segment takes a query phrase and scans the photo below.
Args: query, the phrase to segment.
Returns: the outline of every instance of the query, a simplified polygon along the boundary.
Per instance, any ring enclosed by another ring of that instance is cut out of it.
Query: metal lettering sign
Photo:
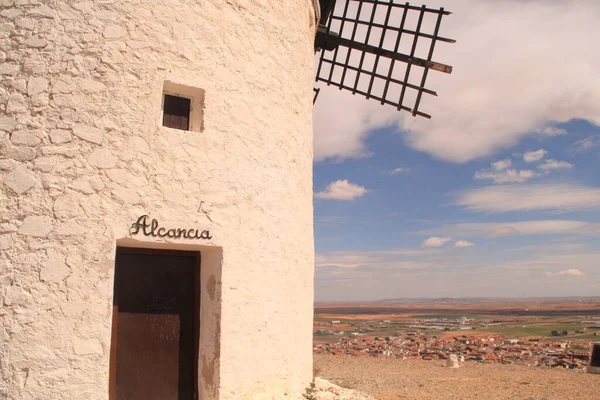
[[[156,219],[152,219],[147,215],[142,215],[137,220],[130,228],[130,235],[137,235],[139,232],[146,236],[165,238],[165,237],[179,239],[179,238],[190,239],[203,239],[207,240],[212,238],[208,230],[175,228],[167,229],[165,227],[161,227]]]

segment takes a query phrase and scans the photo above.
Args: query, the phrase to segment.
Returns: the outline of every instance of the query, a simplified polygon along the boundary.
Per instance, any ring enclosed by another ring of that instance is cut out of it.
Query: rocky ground
[[[374,400],[373,397],[365,393],[355,390],[343,388],[319,377],[316,377],[311,388],[307,390],[305,397],[308,400]]]
[[[439,361],[384,359],[365,357],[314,355],[315,375],[343,387],[357,390],[380,400],[412,399],[417,400],[450,399],[504,400],[509,399],[534,400],[600,400],[600,375],[589,374],[567,370],[545,369],[515,365],[483,364],[472,362],[462,363],[460,368],[454,369],[445,367],[445,362]],[[319,399],[333,398],[346,400],[344,396],[330,397],[315,397]]]

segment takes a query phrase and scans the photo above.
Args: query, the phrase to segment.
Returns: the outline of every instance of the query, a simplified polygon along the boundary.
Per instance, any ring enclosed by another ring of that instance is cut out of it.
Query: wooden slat
[[[191,103],[190,99],[169,95],[165,95],[164,99],[163,114],[163,126],[176,129],[189,130],[189,125],[190,107]]]

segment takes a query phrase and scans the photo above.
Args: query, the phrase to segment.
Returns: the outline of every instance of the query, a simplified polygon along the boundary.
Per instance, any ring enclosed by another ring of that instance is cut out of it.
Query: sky
[[[428,120],[323,84],[314,110],[315,301],[357,301],[412,297],[516,297],[600,295],[600,56],[593,39],[600,37],[600,3],[593,1],[525,0],[515,1],[461,0],[447,1],[427,1],[427,7],[443,7],[453,13],[443,19],[440,35],[457,39],[455,44],[438,43],[433,60],[454,66],[452,74],[430,72],[426,86],[438,92],[438,97],[424,96],[419,109],[433,116]]]

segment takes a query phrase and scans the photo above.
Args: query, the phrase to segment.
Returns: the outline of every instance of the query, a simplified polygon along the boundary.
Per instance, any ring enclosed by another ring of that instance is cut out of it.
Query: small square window
[[[204,128],[204,97],[205,91],[202,89],[169,81],[165,81],[163,85],[162,102],[162,126],[169,128],[187,131],[202,132]]]
[[[165,94],[164,98],[163,119],[162,125],[171,128],[185,130],[189,130],[189,126],[191,103],[190,99]]]

